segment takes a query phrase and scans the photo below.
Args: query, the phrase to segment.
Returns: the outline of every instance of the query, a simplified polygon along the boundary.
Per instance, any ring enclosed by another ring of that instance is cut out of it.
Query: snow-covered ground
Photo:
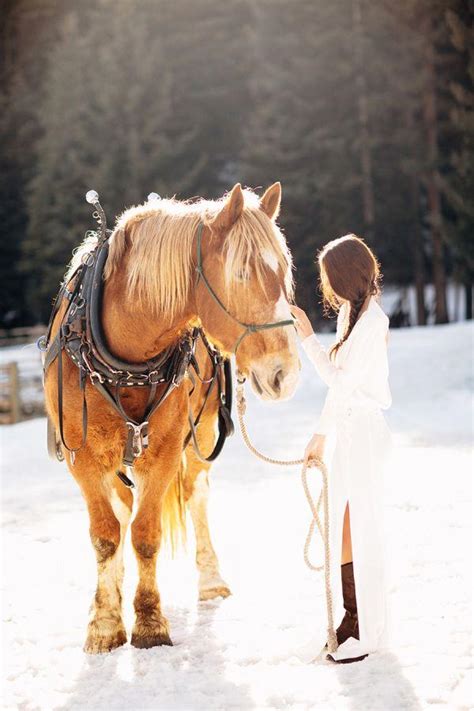
[[[36,420],[1,429],[3,474],[2,489],[3,539],[2,593],[4,709],[115,709],[246,710],[255,709],[386,711],[472,708],[472,599],[472,383],[473,329],[468,323],[434,328],[393,331],[390,344],[391,380],[394,402],[387,418],[395,434],[396,449],[387,476],[385,511],[390,540],[391,595],[396,637],[392,650],[374,655],[354,665],[304,664],[293,653],[325,619],[323,577],[306,570],[301,554],[309,516],[297,468],[273,468],[253,458],[236,433],[214,467],[210,519],[223,574],[235,594],[226,600],[198,603],[192,533],[186,550],[174,560],[162,553],[158,573],[164,610],[170,621],[174,646],[141,651],[127,645],[106,656],[88,657],[82,652],[88,608],[95,586],[95,563],[88,537],[88,517],[77,487],[64,466],[48,460],[45,449],[45,420]],[[299,456],[312,430],[312,423],[321,405],[325,390],[305,362],[296,397],[284,404],[266,405],[249,396],[248,426],[260,448],[278,456]],[[126,555],[126,620],[130,628],[135,568],[130,546]]]

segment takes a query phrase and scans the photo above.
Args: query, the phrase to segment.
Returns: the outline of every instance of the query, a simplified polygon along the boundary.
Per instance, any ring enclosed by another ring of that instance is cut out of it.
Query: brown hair
[[[349,234],[326,244],[318,255],[318,259],[320,270],[320,282],[323,299],[323,304],[326,311],[338,312],[345,301],[349,302],[349,313],[344,333],[338,342],[331,348],[330,356],[334,357],[340,347],[348,338],[359,316],[363,305],[369,295],[378,295],[380,291],[380,282],[381,276],[379,264],[374,254],[362,239],[353,234]]]

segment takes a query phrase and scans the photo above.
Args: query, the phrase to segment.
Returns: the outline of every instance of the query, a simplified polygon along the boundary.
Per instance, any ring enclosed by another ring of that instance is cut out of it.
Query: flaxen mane
[[[110,243],[109,254],[104,273],[105,279],[111,278],[121,264],[124,257],[128,252],[128,288],[130,298],[171,319],[182,309],[187,300],[190,283],[189,275],[191,270],[196,232],[199,222],[209,223],[222,207],[225,197],[218,201],[207,201],[185,202],[169,199],[156,200],[128,209],[118,218]],[[288,298],[293,296],[292,260],[284,238],[277,226],[267,218],[260,208],[258,195],[247,188],[244,192],[245,205],[243,212],[226,237],[225,266],[225,276],[227,287],[231,287],[237,276],[248,273],[251,261],[254,266],[258,280],[263,284],[265,262],[256,256],[266,253],[273,256],[277,265],[284,271]],[[68,275],[70,276],[85,252],[89,251],[94,244],[94,240],[87,237],[74,256]]]

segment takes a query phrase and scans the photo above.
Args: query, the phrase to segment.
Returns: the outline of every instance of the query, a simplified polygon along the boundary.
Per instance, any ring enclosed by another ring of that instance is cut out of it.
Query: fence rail
[[[47,328],[43,324],[31,327],[22,327],[10,329],[0,329],[0,348],[11,346],[26,344],[36,340],[46,332]]]
[[[42,370],[41,355],[34,342],[23,346],[4,347],[0,349],[0,424],[12,424],[33,417],[42,416],[44,412],[44,398],[42,380]],[[31,328],[28,333],[31,339]]]

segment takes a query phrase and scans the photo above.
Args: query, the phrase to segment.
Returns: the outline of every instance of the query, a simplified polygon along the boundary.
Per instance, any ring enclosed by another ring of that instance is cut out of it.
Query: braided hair
[[[348,303],[349,307],[343,334],[337,343],[330,349],[330,357],[334,359],[341,345],[347,340],[355,325],[368,298],[372,295],[379,295],[381,274],[377,259],[365,242],[354,234],[350,234],[330,242],[322,249],[318,256],[320,271],[320,281],[325,313],[339,312],[344,303]]]

